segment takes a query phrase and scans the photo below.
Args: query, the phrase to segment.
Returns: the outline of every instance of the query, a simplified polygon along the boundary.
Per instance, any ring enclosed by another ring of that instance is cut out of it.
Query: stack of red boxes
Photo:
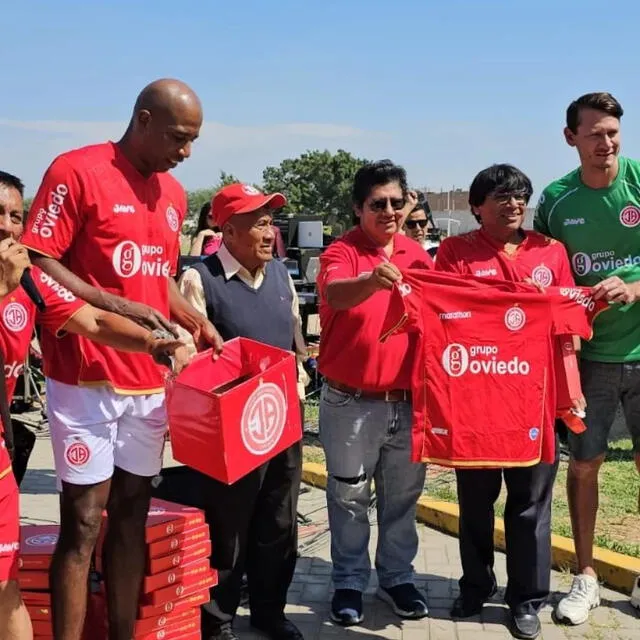
[[[42,526],[21,526],[21,550],[18,579],[23,597],[33,624],[34,637],[38,639],[53,638],[53,634],[51,618],[51,599],[48,573],[52,556],[59,534],[59,525],[46,525]]]
[[[147,521],[145,538],[147,564],[134,631],[134,640],[200,640],[200,606],[209,600],[209,589],[217,584],[217,574],[210,567],[211,542],[203,511],[153,498]],[[102,534],[97,556],[101,556]]]
[[[146,569],[134,632],[134,640],[200,640],[200,606],[209,601],[209,589],[217,584],[217,574],[210,567],[211,544],[208,525],[201,510],[165,501],[153,499],[147,520],[146,531]],[[21,526],[21,552],[19,576],[20,587],[32,621],[35,640],[47,640],[53,638],[48,570],[59,533],[59,525]],[[106,640],[105,624],[104,597],[102,593],[91,593],[87,617],[88,637],[92,640]],[[103,526],[96,552],[96,568],[100,574],[102,547],[107,526]]]

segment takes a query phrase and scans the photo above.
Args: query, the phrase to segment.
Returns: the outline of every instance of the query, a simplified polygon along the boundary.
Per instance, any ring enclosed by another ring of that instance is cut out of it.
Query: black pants
[[[555,464],[540,464],[526,468],[487,470],[456,470],[458,498],[460,509],[460,522],[459,541],[463,575],[459,582],[461,591],[484,598],[497,586],[494,571],[494,504],[500,493],[503,476],[507,490],[507,497],[504,515],[508,581],[505,597],[506,604],[515,612],[536,613],[549,595],[551,566],[551,511],[552,491],[558,467],[559,456],[557,451]]]
[[[300,442],[287,449],[251,473],[229,486],[204,476],[200,478],[206,518],[211,530],[212,550],[211,565],[219,571],[219,584],[211,590],[211,602],[203,607],[203,635],[210,634],[222,623],[233,619],[240,601],[243,573],[247,574],[252,620],[263,620],[282,616],[297,557],[297,507],[301,475],[302,447]]]

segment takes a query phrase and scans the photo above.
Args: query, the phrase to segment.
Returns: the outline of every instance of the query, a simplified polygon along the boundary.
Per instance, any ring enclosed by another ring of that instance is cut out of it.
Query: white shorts
[[[167,422],[164,393],[145,395],[118,395],[109,386],[91,387],[72,386],[50,379],[46,379],[46,403],[52,444],[59,487],[61,481],[76,485],[86,485],[98,483],[112,478],[114,466],[141,477],[153,477],[161,471]]]

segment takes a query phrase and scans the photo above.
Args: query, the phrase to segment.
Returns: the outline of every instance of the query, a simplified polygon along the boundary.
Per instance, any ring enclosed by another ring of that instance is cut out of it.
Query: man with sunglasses
[[[403,228],[405,235],[415,240],[433,257],[440,242],[433,239],[435,228],[431,218],[427,214],[428,206],[426,202],[422,203],[417,202],[415,206],[409,213],[404,223]]]
[[[412,413],[411,392],[413,354],[417,348],[415,335],[397,334],[382,344],[379,340],[393,285],[401,279],[400,270],[408,268],[432,268],[432,259],[417,243],[400,233],[408,192],[405,169],[387,160],[365,165],[355,175],[353,190],[354,211],[360,224],[332,244],[321,256],[317,282],[322,330],[318,366],[325,379],[320,402],[320,438],[325,452],[328,476],[326,493],[331,537],[332,577],[335,588],[330,614],[333,621],[346,627],[363,621],[362,595],[368,586],[371,569],[368,547],[370,533],[369,512],[372,501],[372,479],[375,483],[379,537],[375,562],[379,586],[378,594],[400,617],[417,619],[428,615],[425,598],[415,587],[412,563],[419,545],[415,522],[416,502],[424,486],[425,466],[410,462]]]

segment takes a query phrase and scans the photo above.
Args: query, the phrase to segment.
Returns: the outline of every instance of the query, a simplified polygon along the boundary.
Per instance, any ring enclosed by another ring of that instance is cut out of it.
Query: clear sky
[[[21,175],[32,195],[47,165],[59,152],[121,136],[137,93],[148,82],[159,77],[177,77],[191,84],[203,101],[206,124],[190,158],[175,173],[188,189],[213,185],[221,168],[247,181],[260,181],[263,168],[309,149],[345,149],[369,159],[388,157],[406,167],[413,186],[434,188],[467,187],[476,172],[494,162],[513,162],[530,175],[538,192],[549,181],[574,168],[577,159],[561,138],[566,105],[582,92],[610,90],[627,109],[623,121],[623,152],[640,157],[640,46],[639,41],[640,3],[628,0],[607,3],[590,0],[336,0],[136,1],[22,1],[3,4],[0,49],[4,79],[0,116],[1,168]]]

